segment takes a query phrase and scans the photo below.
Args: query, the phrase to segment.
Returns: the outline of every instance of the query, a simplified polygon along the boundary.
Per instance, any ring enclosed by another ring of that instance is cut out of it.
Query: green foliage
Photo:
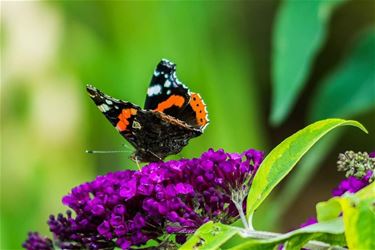
[[[271,122],[275,124],[279,124],[286,118],[305,83],[315,57],[324,42],[326,35],[327,25],[333,10],[341,4],[345,0],[334,0],[328,1],[324,0],[308,1],[304,1],[284,0],[276,19],[273,38],[273,63],[272,67],[273,87]]]
[[[317,211],[317,215],[318,221],[325,221],[333,219],[338,217],[342,212],[343,211],[341,202],[344,200],[351,200],[355,201],[354,199],[366,200],[369,199],[375,199],[375,182],[371,183],[371,184],[354,194],[345,194],[344,196],[338,197],[334,197],[327,201],[318,203],[316,207]]]
[[[318,121],[308,126],[289,137],[282,142],[271,151],[264,160],[258,170],[254,178],[247,200],[247,216],[251,217],[255,210],[260,205],[273,189],[292,169],[301,158],[319,139],[332,130],[337,127],[347,125],[355,126],[367,133],[366,129],[358,122],[354,121],[339,119],[328,119],[326,120]]]
[[[315,56],[319,53],[320,47],[319,43],[323,43],[325,39],[325,30],[328,25],[327,20],[323,20],[318,24],[318,20],[326,7],[330,10],[325,18],[329,19],[332,11],[346,1],[284,1],[279,11],[274,27],[273,90],[273,99],[272,122],[279,125],[285,118],[292,107],[294,102],[306,82],[312,68]],[[310,102],[309,122],[330,117],[337,117],[350,118],[374,109],[375,105],[375,86],[374,55],[375,51],[374,28],[360,36],[353,48],[342,60],[333,72],[329,72],[324,81],[320,83],[317,91]],[[341,133],[336,133],[321,142],[302,160],[298,169],[292,173],[285,186],[273,201],[272,205],[279,208],[278,210],[268,210],[265,215],[270,224],[274,224],[298,196],[303,188],[313,176],[315,172],[335,144]],[[304,39],[308,40],[315,33],[315,38],[304,43]],[[317,26],[311,26],[314,22]]]
[[[277,209],[269,209],[263,213],[265,213],[264,217],[270,222],[267,223],[273,223],[284,214],[288,211],[287,210],[292,203],[298,196],[303,189],[304,185],[310,181],[314,176],[320,165],[324,160],[329,153],[331,148],[333,147],[337,140],[344,131],[340,130],[341,131],[334,131],[324,137],[313,147],[307,152],[298,164],[298,168],[291,172],[288,177],[288,181],[284,184],[283,188],[277,194],[270,203],[271,203],[270,207],[277,207]]]
[[[375,200],[375,182],[372,183],[355,194],[346,194],[340,197],[335,197],[325,202],[321,202],[317,204],[317,215],[319,221],[328,221],[341,215],[345,226],[345,233],[348,247],[351,249],[375,249],[375,206],[374,208]]]
[[[279,234],[260,232],[255,231],[247,232],[242,229],[218,223],[208,222],[198,229],[195,233],[179,250],[198,249],[205,249],[209,250],[220,249],[236,250],[255,249],[273,249],[280,244],[286,244],[286,249],[298,249],[307,244],[308,241],[315,240],[323,241],[326,243],[318,242],[313,242],[312,246],[326,247],[330,244],[335,245],[345,245],[344,230],[343,222],[341,218],[337,218],[329,221],[315,224],[283,234]],[[241,243],[238,244],[238,239],[234,236],[238,235],[241,239]],[[271,238],[265,240],[264,236]],[[236,244],[230,242],[235,240]]]
[[[333,198],[326,202],[321,202],[317,204],[317,215],[318,221],[327,221],[338,217],[340,214],[342,210],[339,202],[337,202],[337,198]]]
[[[344,244],[345,240],[343,236],[344,231],[343,224],[341,219],[337,219],[327,222],[319,223],[315,224],[299,229],[290,232],[285,234],[280,234],[270,239],[264,239],[244,238],[243,243],[229,249],[234,250],[257,249],[274,249],[278,245],[282,243],[286,245],[286,249],[299,249],[306,244],[309,240],[325,240],[325,242],[333,245],[340,244]],[[319,246],[318,245],[327,247],[327,245],[320,242],[315,244],[315,246]],[[256,234],[250,234],[248,235],[256,236]]]
[[[236,234],[237,234],[240,229],[235,227],[230,226],[219,223],[215,223],[210,221],[200,227],[194,234],[179,250],[201,249],[202,250],[207,249],[205,250],[219,249],[222,244],[223,244],[231,238]]]
[[[375,108],[375,73],[374,66],[375,44],[375,30],[373,29],[362,35],[348,55],[343,61],[325,80],[317,92],[312,102],[312,107],[310,117],[311,121],[319,119],[323,119],[329,117],[351,117],[356,114],[361,113],[370,109]]]

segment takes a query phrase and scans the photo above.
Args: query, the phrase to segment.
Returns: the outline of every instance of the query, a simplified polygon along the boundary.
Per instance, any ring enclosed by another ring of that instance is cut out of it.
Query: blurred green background
[[[30,230],[49,234],[46,222],[48,215],[66,210],[60,200],[72,187],[110,171],[137,167],[128,158],[129,154],[85,155],[85,149],[106,150],[122,149],[123,139],[98,110],[86,94],[85,85],[91,83],[112,96],[142,105],[153,69],[162,57],[177,63],[177,77],[195,92],[199,92],[207,104],[211,122],[202,136],[191,141],[178,157],[194,157],[211,147],[234,152],[254,148],[268,152],[286,137],[315,120],[332,117],[357,119],[369,129],[370,135],[366,136],[354,129],[346,128],[327,137],[315,147],[258,211],[255,218],[259,229],[285,231],[295,227],[314,214],[314,204],[329,197],[330,191],[344,176],[334,170],[337,153],[347,150],[375,151],[375,32],[375,1],[325,1],[321,0],[301,1],[189,1],[132,2],[120,1],[43,1],[37,2],[3,1],[1,7],[1,249],[18,249]]]

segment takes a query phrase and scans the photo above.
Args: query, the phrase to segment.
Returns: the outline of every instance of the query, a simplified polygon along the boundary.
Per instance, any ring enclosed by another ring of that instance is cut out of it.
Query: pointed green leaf
[[[232,237],[239,232],[238,228],[227,225],[210,221],[200,227],[188,241],[178,249],[183,250],[197,249],[204,250],[212,250],[219,249],[222,244],[223,244]]]
[[[295,230],[285,234],[281,234],[271,239],[264,239],[244,238],[243,243],[228,249],[233,250],[238,250],[257,249],[261,250],[266,249],[274,249],[278,245],[286,242],[287,249],[300,249],[302,246],[311,247],[307,241],[314,240],[324,241],[319,243],[314,243],[328,248],[329,244],[335,245],[338,244],[345,244],[345,240],[343,235],[344,231],[344,227],[343,222],[341,218],[336,218],[336,219],[329,221],[315,224]]]
[[[273,63],[272,67],[273,87],[271,122],[275,124],[281,123],[286,117],[293,105],[299,93],[302,89],[310,70],[314,59],[321,47],[325,39],[326,35],[327,24],[334,9],[341,4],[344,0],[324,0],[304,1],[284,0],[282,4],[276,19],[273,38]]]
[[[374,204],[375,200],[370,198],[371,199],[366,199],[356,202],[350,199],[341,199],[340,202],[342,206],[343,210],[343,216],[345,227],[345,233],[349,249],[375,249],[375,209]]]
[[[277,196],[273,197],[270,206],[272,207],[276,207],[279,209],[263,209],[267,211],[261,211],[266,214],[263,216],[266,217],[262,219],[262,224],[267,225],[273,225],[278,218],[285,214],[288,209],[293,202],[303,190],[303,187],[313,178],[319,167],[331,150],[330,150],[335,144],[340,137],[343,131],[340,130],[329,134],[323,138],[313,147],[307,152],[298,164],[299,167],[297,168],[289,174],[288,179],[285,183],[282,189],[278,192]]]
[[[328,201],[324,202],[319,202],[316,206],[317,213],[317,217],[318,221],[327,221],[338,217],[342,211],[341,206],[337,199],[338,198],[333,198]]]
[[[328,119],[316,122],[308,126],[289,137],[282,142],[271,151],[264,160],[258,170],[253,180],[247,200],[247,216],[251,217],[256,209],[264,200],[278,183],[287,175],[306,152],[323,136],[335,128],[341,126],[348,125],[357,127],[367,133],[367,131],[360,123],[351,120],[335,119]]]

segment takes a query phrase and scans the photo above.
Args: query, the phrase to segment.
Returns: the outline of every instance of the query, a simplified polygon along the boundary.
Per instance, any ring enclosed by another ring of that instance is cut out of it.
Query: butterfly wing
[[[129,102],[119,100],[105,94],[96,88],[90,85],[87,85],[87,90],[91,98],[95,103],[99,109],[124,138],[130,142],[136,149],[138,145],[137,138],[134,134],[136,130],[136,122],[134,122],[138,112],[140,112],[141,108]]]
[[[206,106],[202,98],[199,93],[190,92],[190,100],[187,106],[185,107],[183,112],[179,114],[179,117],[175,117],[185,122],[195,128],[197,128],[203,131],[209,123],[208,114]]]
[[[145,102],[144,109],[153,110],[157,110],[166,113],[170,112],[175,108],[183,109],[188,103],[190,97],[188,88],[180,82],[178,80],[176,76],[176,65],[168,60],[163,59],[157,66],[153,74],[150,85],[147,91],[147,94]]]
[[[164,58],[157,66],[155,70],[148,89],[144,109],[159,111],[185,122],[195,128],[203,130],[208,124],[208,114],[203,100],[199,94],[193,93],[182,83],[177,79],[176,72],[176,65]]]

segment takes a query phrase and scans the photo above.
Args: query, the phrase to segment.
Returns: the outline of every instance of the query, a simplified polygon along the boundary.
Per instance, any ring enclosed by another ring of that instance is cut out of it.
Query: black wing
[[[137,147],[136,137],[133,135],[137,128],[136,123],[133,122],[138,112],[142,110],[140,107],[128,102],[116,99],[103,93],[99,90],[91,85],[87,85],[87,90],[89,95],[103,114],[120,133],[123,137],[129,141],[133,146]]]
[[[155,70],[148,89],[144,109],[159,111],[185,122],[195,128],[203,130],[207,126],[209,121],[206,106],[199,94],[193,93],[182,83],[177,79],[176,72],[176,65],[164,58],[157,66]]]

